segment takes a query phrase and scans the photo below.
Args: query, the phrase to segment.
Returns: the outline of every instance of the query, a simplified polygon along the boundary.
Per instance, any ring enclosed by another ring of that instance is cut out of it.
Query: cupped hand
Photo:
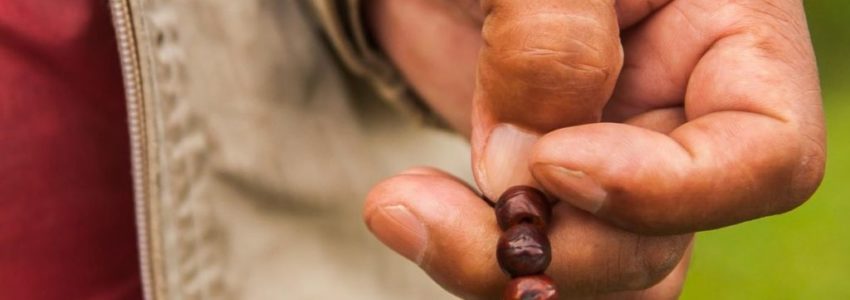
[[[822,178],[825,158],[824,133],[818,79],[802,6],[799,0],[766,1],[542,0],[517,1],[499,0],[457,1],[417,0],[406,1],[372,0],[368,5],[375,36],[423,98],[461,132],[471,133],[475,179],[487,198],[494,199],[510,185],[527,184],[539,186],[562,201],[554,209],[554,223],[549,234],[553,244],[553,260],[548,272],[568,295],[661,298],[675,298],[684,276],[687,261],[682,259],[694,231],[716,228],[790,210],[809,198]],[[467,298],[495,296],[506,280],[495,262],[495,243],[499,234],[492,211],[468,186],[437,170],[417,169],[390,179],[376,187],[368,197],[365,217],[372,231],[389,246],[414,261],[446,289]]]

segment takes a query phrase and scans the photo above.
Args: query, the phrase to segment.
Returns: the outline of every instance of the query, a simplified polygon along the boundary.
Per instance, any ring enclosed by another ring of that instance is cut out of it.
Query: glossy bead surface
[[[497,259],[500,266],[506,273],[513,277],[541,274],[548,266],[551,260],[551,252],[549,240],[545,234],[534,225],[524,223],[513,226],[503,233],[499,240],[497,247]]]
[[[516,186],[505,191],[495,205],[495,209],[497,221],[502,230],[506,230],[515,225],[523,223],[530,223],[538,227],[541,231],[546,232],[551,216],[551,207],[545,195],[537,189],[527,186]]]
[[[551,278],[545,275],[538,275],[536,276],[530,276],[515,278],[509,282],[503,297],[504,300],[554,300],[559,298],[555,285]]]

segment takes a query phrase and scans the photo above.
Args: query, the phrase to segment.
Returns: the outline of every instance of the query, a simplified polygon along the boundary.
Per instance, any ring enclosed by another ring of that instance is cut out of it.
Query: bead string
[[[504,192],[495,205],[496,219],[503,232],[498,242],[497,251],[497,259],[502,270],[512,278],[505,290],[503,299],[510,300],[545,300],[558,299],[559,295],[551,278],[544,273],[551,261],[551,248],[549,240],[546,234],[551,220],[551,207],[547,198],[540,190],[527,186],[515,186]]]

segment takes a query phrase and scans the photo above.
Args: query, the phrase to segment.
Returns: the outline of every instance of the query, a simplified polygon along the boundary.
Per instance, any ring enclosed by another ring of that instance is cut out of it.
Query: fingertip
[[[606,123],[595,123],[557,130],[542,137],[532,152],[531,165],[532,173],[545,189],[560,200],[571,204],[630,231],[646,233],[659,232],[674,212],[669,209],[679,199],[671,196],[670,190],[680,181],[683,164],[689,162],[680,147],[667,136],[652,130],[624,124]]]
[[[611,181],[607,171],[618,164],[616,144],[612,145],[618,138],[613,135],[622,134],[620,127],[624,125],[601,123],[597,123],[566,128],[552,132],[542,137],[531,152],[530,167],[533,177],[548,192],[560,200],[586,211],[595,214],[604,208],[609,201],[610,195],[607,184]]]
[[[544,189],[555,196],[559,199],[591,213],[595,214],[601,209],[607,200],[608,196],[608,192],[593,178],[583,171],[568,169],[562,166],[553,164],[536,164],[532,166],[532,173],[536,180],[541,183]]]
[[[395,204],[382,206],[375,209],[366,217],[366,224],[369,229],[381,242],[401,255],[412,261],[418,265],[421,264],[424,253],[428,243],[428,233],[424,223],[403,204]]]
[[[368,218],[372,211],[381,206],[394,204],[411,201],[418,197],[411,197],[416,191],[429,188],[426,185],[430,183],[437,187],[447,186],[449,190],[458,188],[457,184],[462,188],[470,189],[467,183],[456,177],[441,170],[432,167],[420,166],[405,170],[396,175],[389,178],[385,179],[374,186],[367,195],[363,211],[364,222]]]
[[[370,231],[385,245],[420,266],[428,246],[430,237],[429,228],[436,222],[440,222],[433,210],[439,210],[439,199],[431,198],[425,191],[428,187],[449,192],[453,189],[463,189],[457,179],[439,170],[428,167],[415,167],[402,172],[377,184],[369,193],[363,211],[363,220]]]
[[[381,182],[370,192],[364,212],[364,220],[372,233],[385,245],[417,264],[439,284],[456,295],[467,297],[486,295],[497,289],[504,280],[495,259],[495,246],[499,233],[491,207],[461,181],[439,170],[428,168],[416,168]],[[473,253],[481,253],[485,255],[469,255]]]

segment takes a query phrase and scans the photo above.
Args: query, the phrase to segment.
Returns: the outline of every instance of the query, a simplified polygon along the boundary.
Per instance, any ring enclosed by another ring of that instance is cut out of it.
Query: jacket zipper
[[[141,79],[139,73],[139,61],[137,55],[136,42],[133,31],[132,17],[129,0],[110,0],[113,24],[117,40],[128,115],[129,134],[131,146],[131,154],[134,195],[134,201],[141,279],[144,299],[152,300],[154,293],[154,284],[149,244],[150,240],[148,227],[147,190],[148,172],[146,164],[147,156],[143,98],[141,88]]]

